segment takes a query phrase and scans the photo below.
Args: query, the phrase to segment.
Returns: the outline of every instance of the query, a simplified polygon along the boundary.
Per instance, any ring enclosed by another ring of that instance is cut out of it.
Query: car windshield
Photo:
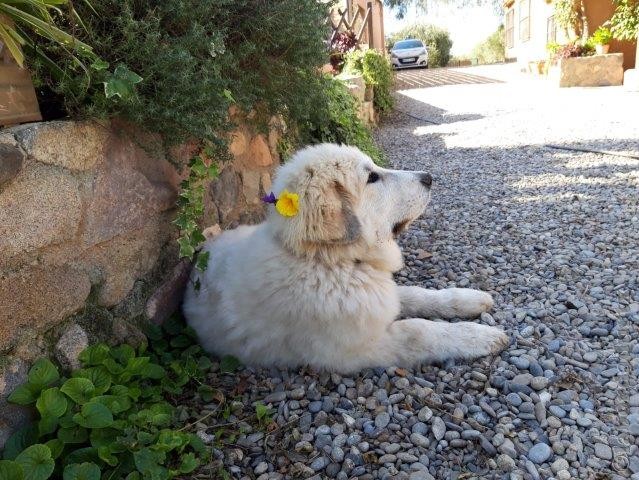
[[[405,40],[407,41],[402,41],[395,43],[394,48],[396,50],[403,49],[407,49],[418,48],[423,47],[423,43],[419,40]]]

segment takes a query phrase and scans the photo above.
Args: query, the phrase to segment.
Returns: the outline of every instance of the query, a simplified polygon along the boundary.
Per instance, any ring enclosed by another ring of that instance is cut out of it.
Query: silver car
[[[428,49],[420,39],[406,39],[395,43],[390,52],[391,58],[391,62],[394,68],[419,67],[428,68]]]

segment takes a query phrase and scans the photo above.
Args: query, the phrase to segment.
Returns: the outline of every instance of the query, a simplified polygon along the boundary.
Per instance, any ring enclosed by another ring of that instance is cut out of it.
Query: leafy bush
[[[612,39],[612,35],[611,30],[601,25],[594,33],[591,39],[591,43],[593,43],[596,45],[605,45],[609,44]]]
[[[162,332],[158,326],[150,331],[151,349],[142,346],[137,351],[127,344],[114,347],[100,344],[88,347],[79,355],[83,367],[71,373],[70,378],[61,377],[57,368],[47,359],[38,360],[29,371],[27,383],[20,386],[9,396],[9,401],[23,405],[35,405],[39,415],[37,423],[16,432],[5,444],[4,460],[0,461],[0,478],[14,480],[45,480],[51,477],[69,480],[96,480],[114,478],[163,480],[191,473],[203,461],[208,461],[206,447],[196,435],[187,432],[185,427],[178,428],[177,407],[180,397],[187,392],[194,397],[195,391],[206,401],[211,401],[215,392],[202,382],[212,363],[194,342],[193,332],[176,321],[169,321]]]
[[[553,55],[552,60],[555,61],[566,58],[588,56],[593,54],[593,48],[594,48],[591,44],[587,44],[583,45],[579,43],[572,43],[564,45],[549,44],[550,46],[549,51],[554,52]]]
[[[616,0],[616,9],[610,21],[610,29],[614,37],[619,40],[631,41],[636,40],[639,35],[639,0]]]
[[[374,93],[374,103],[375,107],[379,112],[384,113],[390,112],[393,106],[393,98],[391,94],[393,79],[392,69],[389,61],[384,55],[373,49],[369,49],[365,51],[356,50],[348,54],[346,60],[346,70],[355,73],[361,74],[366,84],[373,87]]]
[[[474,48],[471,56],[477,59],[479,64],[487,64],[501,62],[505,61],[505,39],[503,26],[501,26],[485,40],[480,43]]]
[[[433,25],[423,24],[417,24],[415,25],[406,27],[394,34],[389,39],[391,45],[400,40],[408,38],[414,38],[422,40],[428,47],[429,59],[429,66],[440,67],[446,66],[450,59],[450,52],[453,43],[448,32],[441,28]]]
[[[336,34],[331,43],[330,61],[334,70],[340,72],[344,64],[344,56],[355,49],[357,45],[357,39],[355,33],[351,31],[341,32]]]
[[[93,72],[90,79],[75,73],[72,63],[65,61],[67,77],[61,82],[50,76],[45,68],[37,70],[40,81],[50,86],[64,98],[67,111],[73,116],[105,117],[121,116],[164,136],[168,143],[175,143],[191,137],[219,144],[228,125],[227,112],[230,105],[236,103],[247,111],[258,105],[265,113],[293,115],[298,111],[286,107],[309,95],[307,77],[315,74],[328,58],[324,41],[328,34],[325,6],[315,0],[283,0],[276,2],[253,0],[96,0],[92,3],[96,13],[85,3],[74,2],[79,14],[86,19],[87,32],[77,32],[81,39],[91,43],[97,53],[118,70],[126,82],[131,71],[140,76],[135,87],[117,91],[109,98],[104,88],[105,72]]]
[[[306,119],[299,123],[299,142],[304,143],[314,143],[329,142],[356,146],[373,159],[378,164],[383,164],[385,159],[380,149],[376,146],[369,130],[357,116],[358,106],[356,100],[349,92],[346,86],[338,80],[328,76],[320,78],[314,97],[310,102],[318,108],[308,110]]]

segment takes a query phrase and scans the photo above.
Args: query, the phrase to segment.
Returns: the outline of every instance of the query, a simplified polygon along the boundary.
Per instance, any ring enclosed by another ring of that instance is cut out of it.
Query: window
[[[505,30],[506,40],[506,44],[507,48],[512,48],[514,45],[514,9],[511,8],[506,14],[506,26]]]
[[[547,37],[546,42],[548,43],[552,43],[556,42],[556,26],[554,16],[550,16],[547,20]]]
[[[530,38],[530,0],[519,0],[519,37],[521,41],[528,41]]]

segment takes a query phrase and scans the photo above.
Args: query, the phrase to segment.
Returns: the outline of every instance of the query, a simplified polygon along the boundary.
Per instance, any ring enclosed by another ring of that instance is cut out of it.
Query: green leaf
[[[27,383],[25,383],[17,387],[11,394],[8,398],[8,402],[21,405],[28,405],[32,404],[36,401],[41,390],[41,387]]]
[[[73,378],[86,378],[94,385],[94,395],[100,395],[106,392],[111,385],[112,380],[112,376],[104,366],[97,366],[92,368],[76,370],[73,374]]]
[[[99,402],[108,408],[112,413],[116,415],[120,413],[124,412],[130,409],[132,405],[129,397],[122,395],[102,395],[104,396],[94,397],[93,401]]]
[[[95,401],[91,401],[91,402],[84,404],[80,412],[75,414],[73,418],[80,426],[87,428],[102,428],[110,426],[113,422],[113,417],[111,411],[104,405]]]
[[[26,425],[13,433],[6,442],[4,446],[3,457],[6,460],[13,460],[25,449],[29,446],[35,444],[38,440],[38,430],[36,425]]]
[[[86,378],[76,377],[68,380],[63,384],[60,390],[75,402],[80,405],[82,405],[89,401],[95,392],[95,388],[92,382]]]
[[[112,358],[108,358],[103,361],[103,364],[109,372],[113,375],[117,375],[121,374],[124,370],[124,367],[117,362],[113,359]]]
[[[179,257],[181,258],[185,257],[188,258],[192,258],[195,252],[195,248],[191,244],[191,240],[187,237],[181,237],[177,240],[179,247]]]
[[[91,446],[98,448],[104,446],[109,446],[115,443],[119,433],[118,430],[111,428],[104,428],[102,429],[96,429],[92,430],[90,434],[90,438]]]
[[[101,472],[99,466],[94,463],[86,462],[84,463],[76,463],[67,465],[63,474],[63,480],[100,480]]]
[[[57,435],[60,440],[66,444],[80,444],[85,442],[88,438],[88,432],[85,428],[79,427],[72,427],[68,428],[62,428],[58,431]]]
[[[107,446],[99,446],[98,449],[98,455],[100,459],[106,463],[111,466],[115,466],[119,463],[117,457],[113,455],[111,449]]]
[[[57,459],[61,454],[64,448],[65,444],[60,440],[56,438],[57,439],[52,439],[46,442],[45,445],[50,449],[52,458]]]
[[[67,464],[78,464],[87,462],[92,463],[101,463],[97,452],[97,448],[93,447],[87,447],[74,450],[66,457],[65,462]]]
[[[170,345],[175,348],[182,348],[186,347],[192,343],[191,339],[188,337],[184,335],[180,335],[170,340]]]
[[[226,355],[221,359],[220,366],[220,373],[233,373],[239,368],[241,364],[239,360],[235,357],[231,355]]]
[[[136,357],[128,360],[125,370],[133,375],[142,375],[144,368],[150,361],[150,357]]]
[[[145,365],[142,371],[141,375],[146,378],[151,379],[161,379],[166,376],[166,372],[164,368],[156,364],[150,363]]]
[[[108,358],[110,349],[106,344],[97,344],[88,347],[79,354],[79,360],[86,366],[96,366],[102,364],[104,360]]]
[[[163,480],[169,477],[167,469],[158,464],[164,460],[164,455],[159,452],[154,452],[148,448],[144,448],[134,453],[134,460],[137,470],[141,473],[144,478],[148,478],[154,480]]]
[[[179,467],[179,473],[186,474],[191,472],[197,468],[199,464],[199,462],[193,453],[188,453],[182,456],[182,460]]]
[[[158,438],[157,443],[157,448],[165,452],[167,452],[178,448],[189,442],[188,441],[188,437],[184,434],[175,431],[169,430],[162,430]]]
[[[43,358],[36,361],[29,371],[28,375],[29,383],[37,387],[43,388],[55,382],[59,379],[59,372],[53,363],[45,358]]]
[[[272,412],[272,409],[258,402],[255,406],[255,410],[257,418],[260,421],[269,419],[270,416]]]
[[[42,444],[35,444],[26,449],[16,457],[15,461],[21,465],[24,473],[24,480],[45,480],[49,478],[53,472],[55,466],[55,462],[51,457],[51,452],[47,446]]]
[[[139,75],[129,70],[126,66],[121,64],[117,66],[113,74],[104,83],[105,95],[107,99],[116,96],[125,99],[132,97],[135,93],[135,85],[143,80]]]
[[[132,360],[134,359],[135,355],[135,350],[129,344],[123,344],[117,347],[116,347],[111,350],[111,356],[122,365],[124,366]]]
[[[24,474],[22,466],[18,463],[13,461],[7,460],[0,460],[0,480],[23,480]]]
[[[40,413],[40,414],[43,419],[50,417],[59,418],[67,411],[67,401],[65,396],[61,393],[59,388],[55,387],[44,390],[41,394],[36,403],[36,407]]]
[[[98,58],[91,64],[91,68],[95,70],[96,71],[103,71],[107,69],[108,69],[109,65],[110,64],[102,59]]]
[[[57,428],[59,424],[59,418],[55,417],[43,417],[38,422],[38,428],[39,436],[43,437],[54,432]]]
[[[196,262],[196,267],[199,271],[204,272],[207,268],[210,255],[210,251],[203,251],[198,254]]]

